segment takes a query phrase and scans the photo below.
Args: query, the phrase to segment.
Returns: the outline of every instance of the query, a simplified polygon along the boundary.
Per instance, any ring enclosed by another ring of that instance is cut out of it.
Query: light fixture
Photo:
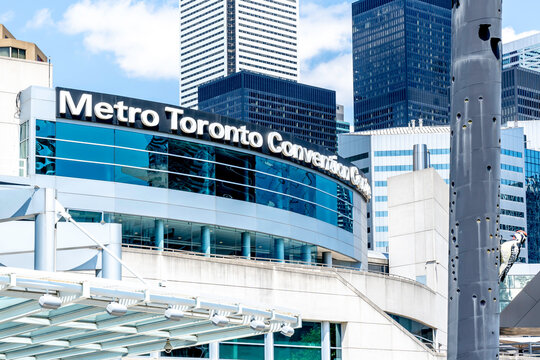
[[[266,326],[266,325],[263,321],[253,318],[250,322],[250,328],[256,331],[264,331]]]
[[[106,310],[109,315],[116,316],[121,316],[126,314],[127,312],[127,307],[117,302],[111,302],[107,305]]]
[[[168,308],[165,312],[164,315],[167,319],[175,321],[179,321],[184,317],[184,313],[181,310],[172,308]]]
[[[295,331],[294,330],[292,327],[286,324],[283,324],[281,327],[280,333],[285,336],[288,337],[289,337],[293,336]]]
[[[164,351],[168,354],[172,352],[173,348],[172,344],[171,344],[169,339],[168,338],[164,346]]]
[[[222,315],[220,315],[216,313],[210,318],[212,319],[210,319],[214,326],[223,327],[227,326],[229,322],[228,318]]]
[[[54,310],[59,308],[61,306],[62,302],[60,298],[52,295],[47,294],[43,294],[39,299],[39,305],[44,309]]]

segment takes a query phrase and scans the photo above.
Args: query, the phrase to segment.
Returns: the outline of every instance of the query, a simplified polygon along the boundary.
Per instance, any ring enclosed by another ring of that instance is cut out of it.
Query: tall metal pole
[[[499,199],[500,169],[501,81],[501,12],[502,0],[453,0],[452,34],[451,143],[449,265],[449,295],[448,359],[497,359],[499,342],[498,270],[499,266]]]

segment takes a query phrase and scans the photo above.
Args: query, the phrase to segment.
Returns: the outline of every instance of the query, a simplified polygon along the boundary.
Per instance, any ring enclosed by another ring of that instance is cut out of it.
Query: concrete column
[[[251,237],[249,232],[244,232],[241,234],[242,248],[242,256],[247,258],[249,259],[251,255]]]
[[[269,333],[264,335],[264,360],[274,360],[274,342],[273,333]]]
[[[331,348],[330,329],[330,323],[326,321],[324,321],[321,325],[321,341],[322,347],[321,351],[322,357],[321,355],[321,360],[330,360],[331,351],[330,346]]]
[[[207,226],[202,226],[201,229],[201,252],[209,256],[211,252],[211,243],[210,238],[211,240],[210,228]]]
[[[309,245],[302,245],[301,251],[302,259],[303,262],[306,263],[310,264],[311,262],[311,246]]]
[[[102,277],[108,279],[118,280],[122,280],[122,265],[115,259],[106,252],[102,250]],[[113,252],[118,258],[122,258],[122,224],[107,224],[110,230],[109,231],[110,243],[106,245],[107,249]]]
[[[330,252],[324,252],[322,253],[323,259],[323,263],[328,267],[332,267],[332,253]]]
[[[156,219],[155,222],[155,245],[154,245],[158,250],[162,251],[164,248],[164,221],[161,219]]]
[[[281,238],[275,238],[274,240],[275,254],[275,258],[281,262],[284,262],[285,257],[284,244],[284,240]]]
[[[219,360],[219,342],[211,342],[213,343],[209,343],[209,360]]]
[[[56,240],[55,239],[55,190],[48,188],[43,189],[44,203],[44,211],[36,216],[35,221],[35,240],[34,263],[34,270],[52,271],[51,272],[55,271]]]

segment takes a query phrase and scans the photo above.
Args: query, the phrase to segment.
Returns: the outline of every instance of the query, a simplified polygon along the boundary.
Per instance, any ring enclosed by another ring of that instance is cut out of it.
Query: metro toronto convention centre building
[[[59,198],[77,220],[121,222],[123,243],[185,250],[206,253],[310,262],[332,261],[358,267],[367,263],[366,230],[366,201],[371,194],[366,178],[352,165],[347,165],[310,144],[290,138],[284,134],[212,114],[129,98],[65,89],[48,90],[34,88],[22,95],[22,132],[27,135],[21,142],[21,151],[27,155],[28,172],[38,185],[57,188]],[[30,101],[32,114],[26,120],[25,101]],[[39,93],[40,97],[24,96]]]
[[[80,354],[84,358],[108,359],[128,356],[222,359],[294,359],[353,360],[361,357],[388,358],[406,352],[410,359],[435,359],[446,343],[446,301],[426,284],[399,276],[368,271],[368,203],[372,193],[366,177],[352,164],[319,147],[275,130],[206,112],[132,98],[80,90],[31,86],[19,94],[14,108],[20,127],[20,176],[0,175],[0,193],[5,204],[0,215],[16,220],[0,223],[0,232],[7,241],[0,256],[0,262],[8,272],[35,269],[31,276],[48,281],[36,283],[43,287],[74,281],[110,281],[113,303],[128,293],[120,289],[144,278],[145,294],[154,291],[189,295],[194,306],[179,309],[199,316],[199,297],[209,297],[235,306],[217,308],[195,325],[139,322],[102,333],[80,328],[89,326],[82,313],[105,310],[101,308],[80,309],[70,314],[84,318],[68,324],[73,330],[52,327],[47,336],[56,340],[37,345],[35,337],[42,338],[44,329],[19,334],[27,340],[0,337],[1,352],[7,356],[23,350],[25,341],[42,354]],[[31,211],[43,190],[53,198],[54,213],[65,214],[52,220],[52,228],[44,226],[44,215]],[[240,303],[300,316],[302,321],[278,320],[271,310],[262,317],[245,317]],[[229,316],[229,322],[242,317],[247,330],[231,322],[218,329],[216,316]],[[105,248],[112,250],[125,263],[113,272]],[[39,321],[31,316],[10,321],[9,333],[34,325],[16,325],[22,321]],[[284,336],[275,325],[288,323],[295,328],[293,337]],[[52,255],[44,258],[44,246],[52,235],[54,246]],[[106,321],[126,322],[140,313],[129,313],[123,320],[104,315]],[[150,311],[145,304],[127,302],[128,309]],[[101,247],[90,241],[84,232],[103,242]],[[86,232],[77,230],[68,218],[74,219]],[[189,330],[189,338],[172,335]],[[6,282],[15,282],[9,275]]]

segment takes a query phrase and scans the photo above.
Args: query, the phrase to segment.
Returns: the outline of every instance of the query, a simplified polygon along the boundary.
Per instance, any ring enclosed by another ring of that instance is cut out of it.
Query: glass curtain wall
[[[171,189],[215,196],[255,203],[286,210],[318,219],[353,232],[353,191],[324,176],[294,165],[264,157],[211,145],[133,131],[117,130],[112,128],[36,120],[36,174],[53,175],[115,182]]]
[[[203,226],[210,229],[211,254],[242,256],[242,244],[241,235],[245,230],[167,219],[162,219],[124,214],[92,212],[77,210],[68,211],[77,222],[99,222],[103,221],[122,224],[122,243],[128,245],[154,247],[156,243],[155,230],[157,220],[163,221],[164,231],[164,248],[169,249],[193,252],[202,252],[201,234]],[[284,245],[284,261],[303,261],[303,249],[305,253],[305,246],[309,246],[312,255],[311,262],[317,262],[317,246],[286,238],[280,238],[263,233],[251,232],[251,258],[276,259],[275,246],[276,239],[282,240]]]

